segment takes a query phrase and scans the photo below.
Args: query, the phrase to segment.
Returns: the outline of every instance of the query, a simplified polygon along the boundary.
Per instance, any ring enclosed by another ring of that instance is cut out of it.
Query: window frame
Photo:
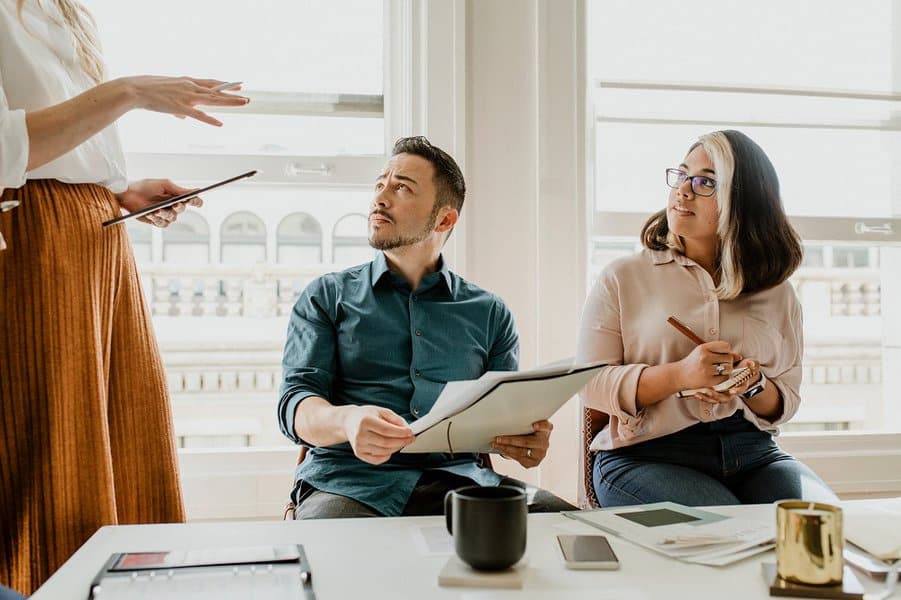
[[[521,331],[523,368],[571,354],[576,334],[575,323],[588,285],[587,261],[590,233],[585,223],[592,218],[593,128],[585,76],[586,0],[534,0],[519,7],[529,18],[518,18],[504,35],[519,44],[533,43],[535,55],[529,58],[536,86],[524,90],[510,86],[506,79],[478,68],[479,61],[503,66],[507,57],[470,57],[477,49],[492,49],[484,23],[503,22],[511,6],[498,3],[468,3],[463,0],[386,0],[385,14],[385,146],[402,134],[423,133],[454,155],[466,174],[470,190],[466,209],[444,252],[455,271],[509,300]],[[289,489],[297,448],[287,446],[241,449],[178,450],[186,502],[191,519],[244,518],[276,513]],[[778,443],[820,472],[842,494],[901,494],[901,469],[901,434],[869,433],[801,433],[781,435]],[[572,401],[552,419],[558,426],[548,459],[536,470],[510,473],[571,496],[581,484],[577,463],[580,447],[578,402]],[[292,176],[285,175],[286,157],[261,157],[258,166],[268,173],[267,184],[371,186],[372,174],[383,166],[385,156],[316,157],[297,157],[313,167],[331,166],[327,176],[313,170]],[[134,155],[133,172],[166,173],[176,180],[214,180],[245,168],[252,156],[217,156],[206,163],[180,155]],[[506,147],[492,144],[510,125],[527,127],[536,151],[517,153],[522,173],[530,173],[528,195],[507,194],[488,165],[504,160]],[[613,218],[605,227],[617,227],[617,235],[634,239],[647,214]],[[490,119],[494,96],[514,102],[512,119]],[[533,271],[510,273],[510,252],[529,257],[517,264]],[[525,235],[497,236],[505,228],[519,228],[523,221],[533,227]],[[216,489],[243,490],[226,507]],[[475,156],[480,164],[467,168],[468,157]],[[528,211],[529,219],[519,219],[518,214]]]
[[[291,186],[302,188],[334,187],[370,190],[375,174],[383,167],[393,140],[411,131],[413,120],[413,56],[414,20],[417,16],[419,4],[411,0],[383,0],[383,95],[369,95],[274,93],[251,93],[254,101],[245,112],[252,114],[263,114],[384,117],[384,153],[373,155],[293,155],[131,152],[126,154],[130,179],[157,177],[162,173],[169,179],[188,186],[222,179],[251,166],[261,172],[252,180],[236,184],[235,188],[254,189]],[[271,483],[278,476],[284,483],[280,497],[287,495],[291,461],[273,462],[273,457],[296,456],[297,448],[288,447],[244,448],[177,449],[186,501],[191,519],[261,516],[270,507],[256,501],[230,509],[221,507],[221,498],[210,493],[228,472],[235,473],[234,465],[244,466],[243,476],[268,476]],[[151,232],[155,262],[162,259],[161,230]],[[222,242],[211,230],[209,244],[219,246]],[[254,487],[246,479],[232,489],[248,489]],[[218,258],[210,252],[209,260]]]
[[[874,495],[897,495],[901,490],[901,432],[858,431],[854,432],[785,432],[777,439],[781,447],[809,465],[844,497]],[[650,119],[598,115],[592,101],[588,103],[589,125],[586,129],[588,191],[587,200],[591,213],[589,240],[600,236],[637,241],[637,234],[649,216],[645,213],[601,211],[594,209],[596,201],[593,188],[595,172],[596,124],[606,122],[623,122],[647,124],[699,124],[719,128],[742,126],[767,127],[833,128],[871,129],[881,131],[900,131],[901,127],[897,121],[861,123],[783,123],[760,121],[734,122],[658,118]],[[804,242],[862,244],[892,247],[901,244],[901,218],[828,217],[788,216]],[[595,80],[590,86],[617,89],[734,93],[897,101],[901,108],[901,93],[774,87],[697,84],[660,81]],[[884,326],[897,331],[901,326],[901,315]],[[901,47],[901,34],[893,41],[893,47]],[[896,73],[901,67],[900,60],[894,67]],[[901,213],[895,204],[893,214]],[[589,0],[582,0],[583,11]],[[588,89],[586,94],[591,95],[594,89]]]
[[[465,124],[462,117],[465,109],[465,1],[432,2],[428,0],[383,0],[383,78],[384,153],[378,155],[294,156],[164,153],[127,153],[130,178],[139,179],[165,173],[167,177],[184,185],[220,180],[251,165],[262,172],[252,180],[235,184],[235,188],[253,189],[290,186],[301,188],[338,187],[369,191],[373,185],[374,175],[382,169],[395,139],[415,132],[422,133],[454,155],[465,171]],[[298,450],[291,446],[238,448],[179,448],[178,453],[186,506],[190,520],[257,517],[273,513],[290,488],[290,475]],[[256,112],[271,114],[322,114],[350,116],[354,102],[365,106],[356,116],[376,116],[372,108],[379,100],[373,96],[324,98],[300,94],[280,94],[262,99]],[[466,221],[458,225],[444,252],[451,264],[465,262]],[[212,491],[224,487],[250,491],[223,507],[221,496]],[[160,248],[160,230],[153,231],[154,248]],[[155,252],[153,261],[161,259]]]

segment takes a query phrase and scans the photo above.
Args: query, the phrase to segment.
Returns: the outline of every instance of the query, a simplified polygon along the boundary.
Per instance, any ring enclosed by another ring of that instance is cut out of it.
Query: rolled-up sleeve
[[[626,439],[636,436],[640,430],[644,412],[637,409],[636,402],[638,382],[642,372],[648,365],[642,364],[624,364],[624,349],[619,298],[614,277],[606,271],[594,286],[584,306],[579,333],[576,357],[576,363],[603,362],[611,365],[600,372],[581,392],[582,401],[585,406],[604,412],[612,417],[611,429],[615,429],[618,436]]]
[[[283,375],[278,406],[278,418],[280,429],[285,436],[297,444],[310,445],[296,435],[294,428],[294,417],[298,404],[307,397],[316,396],[330,400],[332,385],[336,370],[337,360],[336,332],[330,308],[335,306],[333,295],[321,277],[311,283],[301,295],[293,309],[288,328],[282,366]]]
[[[777,388],[783,401],[783,413],[774,420],[770,421],[757,415],[746,406],[744,411],[746,418],[754,423],[759,429],[777,433],[777,427],[793,418],[800,406],[800,387],[802,379],[803,329],[802,308],[793,288],[786,283],[786,306],[782,311],[773,310],[773,314],[785,314],[785,320],[778,329],[781,334],[781,342],[771,362],[762,361],[760,367],[769,384]]]
[[[25,184],[29,150],[29,141],[24,110],[10,110],[3,84],[2,72],[0,72],[0,195],[5,188],[18,188]]]

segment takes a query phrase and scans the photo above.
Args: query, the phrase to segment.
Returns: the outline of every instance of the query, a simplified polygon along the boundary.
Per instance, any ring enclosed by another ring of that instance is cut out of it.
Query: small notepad
[[[723,393],[733,388],[745,384],[752,376],[751,368],[743,367],[732,372],[730,378],[713,387],[716,392]],[[683,390],[676,395],[680,398],[690,397],[703,389],[699,389]]]
[[[525,560],[521,561],[509,569],[494,572],[476,571],[466,564],[454,554],[448,560],[438,575],[438,584],[443,587],[463,587],[509,589],[522,589],[525,576],[526,564]]]

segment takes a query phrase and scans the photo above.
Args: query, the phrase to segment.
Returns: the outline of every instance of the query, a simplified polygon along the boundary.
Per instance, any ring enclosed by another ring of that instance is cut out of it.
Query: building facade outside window
[[[406,61],[386,31],[409,35],[409,15],[393,3],[364,0],[261,1],[251,9],[204,0],[186,4],[168,0],[146,5],[99,0],[90,4],[108,60],[108,77],[147,73],[243,80],[243,93],[253,100],[247,107],[215,113],[225,126],[219,128],[138,110],[118,121],[131,178],[166,177],[184,186],[199,186],[253,168],[261,172],[252,180],[206,194],[203,208],[187,210],[171,228],[156,231],[143,224],[128,225],[169,380],[189,516],[225,516],[227,508],[208,509],[207,492],[227,463],[253,462],[253,467],[229,480],[233,489],[249,489],[265,478],[266,467],[290,476],[292,445],[279,434],[274,413],[288,313],[305,285],[322,273],[350,266],[362,255],[344,241],[366,239],[366,219],[341,220],[347,215],[367,214],[373,175],[384,163],[391,140],[409,125],[396,119],[405,87],[384,66]],[[259,501],[250,498],[234,515],[257,515]],[[271,466],[259,457],[272,448],[283,462]],[[338,252],[327,232],[340,231]],[[215,14],[215,27],[196,28]],[[159,31],[166,31],[166,43],[159,44]],[[141,28],[120,26],[140,21]],[[265,501],[282,502],[281,495]]]
[[[641,2],[588,2],[589,105],[593,116],[589,134],[594,155],[589,285],[611,258],[638,250],[637,235],[646,216],[663,207],[668,193],[662,171],[678,164],[692,140],[702,133],[718,129],[741,129],[761,145],[771,158],[780,177],[783,203],[804,242],[804,261],[791,280],[803,305],[805,346],[801,409],[785,431],[901,431],[901,406],[894,391],[901,339],[899,243],[901,239],[901,135],[896,121],[901,113],[901,12],[894,3],[871,0],[853,6],[840,2],[768,2],[752,5],[695,0],[674,4],[646,0]],[[703,15],[704,43],[674,43],[674,26],[688,15]],[[779,15],[761,20],[760,14]]]
[[[318,220],[310,214],[304,213],[295,213],[285,217],[278,223],[277,238],[277,259],[280,264],[314,264],[323,262],[322,243],[322,229]]]

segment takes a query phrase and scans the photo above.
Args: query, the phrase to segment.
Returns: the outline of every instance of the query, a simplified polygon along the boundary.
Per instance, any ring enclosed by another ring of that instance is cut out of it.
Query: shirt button
[[[710,335],[716,335],[717,331],[715,328],[711,328],[709,331]]]
[[[411,297],[414,302],[418,300],[418,296],[414,295]]]
[[[420,412],[421,411],[417,408],[413,408],[412,412],[413,414],[418,416]]]
[[[420,370],[416,369],[415,371],[414,369],[414,375],[417,377],[419,377],[421,374]]]
[[[420,336],[422,335],[421,330],[416,329],[415,334],[416,336]]]

